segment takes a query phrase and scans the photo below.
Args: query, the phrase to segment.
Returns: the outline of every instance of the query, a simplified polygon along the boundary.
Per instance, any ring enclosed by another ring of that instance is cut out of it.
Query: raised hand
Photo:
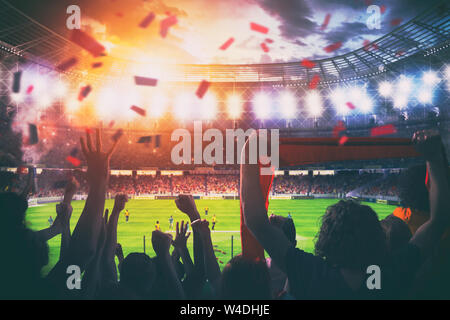
[[[180,195],[175,199],[175,203],[178,209],[184,213],[187,214],[191,221],[191,222],[200,218],[195,202],[192,195]]]
[[[56,205],[56,209],[57,215],[53,224],[55,226],[59,228],[63,228],[69,226],[70,224],[70,220],[72,213],[73,209],[71,205],[63,202],[61,203]]]
[[[155,252],[157,256],[164,256],[169,255],[169,250],[172,243],[172,237],[170,234],[164,233],[158,230],[156,230],[152,232],[152,245]]]
[[[201,237],[209,236],[210,234],[209,222],[207,220],[203,220],[200,219],[193,221],[191,224],[193,230],[197,232],[201,235]]]
[[[179,251],[185,248],[187,248],[187,241],[191,233],[187,232],[188,224],[184,224],[184,221],[181,222],[181,227],[180,229],[179,222],[176,223],[176,235],[175,239],[172,244]]]
[[[109,163],[111,156],[115,150],[120,139],[116,140],[111,148],[108,152],[102,152],[102,146],[101,133],[99,129],[96,129],[96,146],[94,150],[91,134],[88,130],[86,133],[86,142],[84,138],[80,138],[81,148],[85,157],[87,161],[88,166],[87,175],[87,179],[90,185],[95,185],[100,184],[106,186],[109,178]]]
[[[436,130],[422,130],[414,133],[412,140],[414,144],[415,149],[424,156],[426,160],[433,160],[439,158],[442,154],[442,141],[438,131]]]
[[[115,197],[114,210],[116,210],[119,212],[120,212],[125,209],[125,205],[128,201],[128,196],[125,194],[117,194]]]

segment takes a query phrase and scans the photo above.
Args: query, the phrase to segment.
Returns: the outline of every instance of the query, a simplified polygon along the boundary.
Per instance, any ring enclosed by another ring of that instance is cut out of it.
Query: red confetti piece
[[[263,51],[267,53],[268,51],[269,53],[269,49],[267,45],[265,45],[267,44],[263,42],[262,44],[261,42],[261,47],[263,50]]]
[[[34,88],[34,87],[35,86],[31,85],[27,88],[26,92],[27,94],[31,94]]]
[[[342,136],[339,141],[339,145],[343,145],[348,141],[348,137],[346,136]]]
[[[428,168],[426,170],[425,185],[428,190],[430,190],[430,182]]]
[[[352,110],[356,109],[355,105],[351,102],[347,102],[346,104],[349,108],[350,109]]]
[[[265,42],[271,44],[274,42],[272,39],[268,38],[267,39],[266,37]]]
[[[90,85],[86,85],[88,86],[85,86],[81,88],[78,96],[78,100],[81,101],[88,96],[92,89]]]
[[[345,126],[343,121],[339,121],[337,125],[333,128],[333,136],[337,138],[338,136],[339,138],[339,133],[346,130],[346,126]]]
[[[342,42],[337,42],[335,43],[330,45],[324,48],[324,52],[325,51],[328,53],[330,53],[338,49],[342,46]]]
[[[377,136],[386,135],[395,134],[397,131],[395,126],[391,124],[387,125],[372,128],[371,131],[371,136]]]
[[[149,86],[156,86],[158,82],[158,80],[157,79],[144,77],[139,76],[135,76],[135,83],[136,85]]]
[[[78,62],[77,58],[73,57],[67,60],[66,60],[57,66],[56,69],[60,71],[65,71],[77,64]]]
[[[113,119],[109,124],[108,127],[111,128],[114,126],[115,122]]]
[[[398,26],[402,21],[402,19],[401,18],[398,18],[391,20],[391,25],[394,26]]]
[[[143,109],[133,105],[130,109],[142,116],[145,117],[146,115],[146,111]]]
[[[380,8],[381,15],[382,14],[384,14],[386,10],[386,6],[385,5],[381,5]]]
[[[309,88],[312,89],[316,89],[318,84],[320,80],[320,76],[317,74],[315,74],[309,84]]]
[[[311,69],[311,68],[315,67],[316,64],[313,62],[307,59],[303,59],[301,63],[301,65],[307,68]]]
[[[167,36],[169,28],[175,25],[178,21],[176,17],[177,16],[171,16],[161,21],[160,26],[160,35],[164,38]]]
[[[76,158],[71,156],[67,156],[66,160],[72,164],[73,166],[78,167],[81,163],[81,161],[80,160]]]
[[[113,141],[118,141],[123,135],[123,131],[122,129],[118,129],[112,137]]]
[[[210,82],[203,80],[200,84],[196,92],[196,94],[201,100],[205,94],[208,90],[210,86]]]
[[[321,27],[321,29],[322,31],[326,29],[329,23],[331,18],[331,14],[329,13],[328,13],[325,18]]]
[[[87,128],[85,129],[86,133],[91,134],[93,133],[93,130],[89,128]]]
[[[265,34],[267,34],[269,30],[267,27],[263,26],[253,22],[251,22],[250,25],[251,30]]]
[[[233,43],[235,39],[232,37],[228,39],[220,48],[220,50],[225,50],[229,48],[232,43]]]
[[[84,32],[78,29],[73,29],[70,38],[70,40],[89,52],[95,57],[105,55],[105,47],[98,42],[92,37]]]
[[[150,24],[155,18],[155,14],[152,12],[151,12],[140,22],[139,27],[144,29],[148,27]]]
[[[101,62],[95,62],[97,63],[92,63],[92,68],[98,68],[102,66],[104,64]]]

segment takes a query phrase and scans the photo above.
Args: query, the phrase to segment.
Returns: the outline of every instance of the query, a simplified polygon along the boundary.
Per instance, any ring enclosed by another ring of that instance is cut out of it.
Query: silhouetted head
[[[382,227],[384,231],[386,236],[387,248],[389,253],[393,253],[408,243],[412,236],[412,234],[407,224],[401,219],[391,214],[384,219],[380,221]]]
[[[2,213],[0,228],[1,230],[3,226],[6,230],[12,227],[18,227],[24,226],[25,214],[28,208],[28,204],[27,200],[23,197],[15,193],[11,192],[6,192],[4,193],[0,193],[0,209]]]
[[[295,247],[297,243],[296,238],[296,231],[295,226],[292,219],[287,218],[285,217],[274,215],[272,214],[269,218],[269,222],[274,226],[281,229],[290,242],[291,242]]]
[[[155,264],[149,256],[143,253],[130,253],[123,261],[121,265],[120,276],[120,285],[131,291],[141,297],[147,297],[151,294],[156,276],[156,268]]]
[[[346,268],[357,271],[365,271],[369,265],[377,264],[379,265],[383,263],[387,253],[385,235],[378,219],[377,215],[369,206],[363,205],[353,200],[342,200],[337,203],[328,207],[322,218],[322,222],[315,245],[315,253],[333,265],[342,268]]]
[[[221,282],[221,299],[238,300],[264,300],[271,299],[270,276],[265,261],[255,261],[245,258],[240,254],[229,261],[223,270]]]
[[[398,192],[401,204],[405,208],[409,208],[413,210],[418,210],[422,212],[429,213],[430,211],[429,200],[429,196],[428,191],[425,184],[426,172],[426,165],[417,165],[409,168],[405,171],[401,173],[398,183]]]

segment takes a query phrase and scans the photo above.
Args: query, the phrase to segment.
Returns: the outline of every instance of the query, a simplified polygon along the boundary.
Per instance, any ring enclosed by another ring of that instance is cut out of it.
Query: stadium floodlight
[[[404,76],[401,76],[397,83],[399,92],[400,92],[403,94],[410,94],[413,88],[413,84],[412,79],[409,78],[403,75]]]
[[[319,92],[315,90],[311,90],[313,91],[308,91],[308,92],[305,97],[305,104],[308,111],[309,115],[313,117],[317,117],[321,115],[322,113],[323,108],[323,104],[322,99]]]
[[[238,94],[233,94],[228,97],[227,102],[227,106],[228,114],[231,119],[235,119],[239,118],[242,112],[242,103],[241,98]]]
[[[418,95],[417,97],[419,102],[423,104],[431,104],[433,99],[433,93],[431,89],[429,88],[421,88],[419,91]]]
[[[196,97],[192,94],[186,93],[182,93],[176,96],[174,104],[173,109],[173,111],[174,117],[179,120],[184,120],[189,119],[192,117],[194,102],[194,97]]]
[[[78,110],[80,106],[80,104],[76,97],[72,96],[72,97],[67,98],[64,104],[65,106],[66,111],[70,113],[71,111],[72,113]]]
[[[337,114],[341,115],[345,115],[349,113],[350,109],[347,105],[348,100],[345,90],[342,88],[337,88],[329,94],[329,98],[334,105],[336,110]]]
[[[61,98],[65,96],[68,90],[67,87],[66,83],[61,80],[57,80],[55,83],[54,91],[55,95],[57,98]]]
[[[168,100],[166,96],[162,94],[158,93],[151,97],[151,105],[149,109],[149,114],[151,118],[155,118],[156,119],[161,118],[166,111],[167,110]]]
[[[363,96],[358,105],[360,111],[364,113],[368,113],[372,112],[373,108],[373,101],[367,94]]]
[[[200,107],[201,113],[200,118],[206,120],[213,120],[216,116],[217,112],[217,108],[218,102],[216,97],[213,93],[209,92],[203,98],[201,102],[201,109]]]
[[[408,104],[408,99],[407,95],[404,95],[400,94],[394,97],[394,107],[398,109],[404,109]]]
[[[258,118],[263,120],[268,118],[270,116],[271,110],[271,100],[269,96],[265,93],[261,92],[257,94],[256,94],[253,100],[254,112]]]
[[[433,86],[439,83],[441,79],[438,77],[437,73],[431,70],[430,71],[424,72],[422,79],[423,83],[428,86]]]
[[[295,97],[291,92],[287,91],[281,93],[279,99],[282,115],[285,119],[291,119],[295,118],[296,112],[297,102]]]
[[[379,94],[383,97],[389,97],[391,96],[393,91],[393,87],[391,83],[387,81],[384,81],[380,83],[378,89]]]

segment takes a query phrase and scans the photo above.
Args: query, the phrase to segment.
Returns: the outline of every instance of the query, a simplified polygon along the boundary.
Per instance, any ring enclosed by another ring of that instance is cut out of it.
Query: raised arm
[[[430,219],[417,230],[410,242],[416,245],[421,251],[423,258],[427,257],[432,251],[441,238],[446,228],[449,224],[450,218],[450,197],[449,182],[447,178],[448,163],[444,161],[445,157],[442,151],[442,145],[441,138],[436,131],[426,130],[414,133],[413,142],[418,152],[422,154],[425,158],[429,175],[429,191],[430,213]]]
[[[106,227],[106,241],[105,246],[103,252],[103,261],[102,261],[104,280],[106,281],[110,281],[117,282],[117,271],[114,258],[117,245],[117,228],[120,212],[124,210],[126,202],[129,200],[126,194],[118,194],[115,198],[114,206],[111,214],[107,222]]]
[[[219,286],[220,282],[221,274],[220,268],[215,255],[211,238],[211,234],[208,220],[198,220],[194,221],[191,225],[194,231],[198,232],[201,238],[204,252],[205,266],[206,276],[209,281],[217,294],[219,291]]]
[[[249,138],[244,147],[241,154],[240,183],[240,194],[245,223],[257,240],[281,269],[285,272],[285,257],[288,250],[292,245],[284,234],[280,229],[273,226],[269,223],[265,202],[261,189],[260,182],[260,169],[258,164],[249,164],[249,143],[250,139],[257,139],[256,133]]]
[[[159,261],[161,267],[161,271],[166,282],[168,287],[168,291],[173,295],[173,299],[184,299],[185,295],[181,284],[178,278],[169,252],[170,246],[172,242],[172,235],[164,233],[158,230],[154,230],[152,234],[152,242],[153,248],[156,254]]]
[[[202,283],[205,279],[205,272],[204,259],[203,254],[202,241],[199,234],[194,229],[193,234],[193,245],[194,263],[195,273],[198,278]],[[192,223],[197,220],[200,219],[200,215],[198,211],[193,198],[192,195],[179,195],[175,201],[177,207],[181,211],[187,215]],[[199,288],[201,285],[199,283]]]
[[[71,203],[76,192],[79,187],[79,184],[76,179],[72,177],[67,184],[65,190],[64,197],[59,209],[57,208],[58,215],[59,214],[58,210],[64,211],[64,214],[60,217],[62,217],[61,239],[60,254],[60,259],[62,259],[67,253],[69,247],[71,235],[70,226],[70,221],[72,210]]]
[[[175,239],[172,244],[180,257],[181,257],[185,270],[187,277],[191,275],[194,269],[194,265],[193,263],[187,247],[187,241],[191,233],[187,231],[188,226],[182,220],[181,224],[181,228],[178,221],[176,224],[176,235]]]

